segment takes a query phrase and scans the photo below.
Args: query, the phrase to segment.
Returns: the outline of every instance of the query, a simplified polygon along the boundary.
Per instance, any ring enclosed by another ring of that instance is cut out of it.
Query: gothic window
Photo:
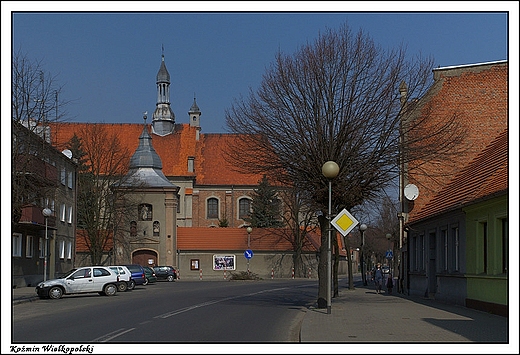
[[[158,221],[154,221],[153,224],[153,236],[159,236],[160,232],[160,222]]]
[[[249,217],[251,212],[251,200],[247,198],[241,198],[239,201],[239,218],[242,219]]]
[[[217,218],[219,217],[218,208],[218,199],[216,198],[209,198],[207,201],[207,218]]]
[[[150,204],[140,204],[139,207],[139,216],[140,220],[145,221],[151,221],[152,219],[152,205]]]
[[[131,221],[130,224],[130,234],[133,238],[134,237],[137,235],[137,222],[135,221]]]

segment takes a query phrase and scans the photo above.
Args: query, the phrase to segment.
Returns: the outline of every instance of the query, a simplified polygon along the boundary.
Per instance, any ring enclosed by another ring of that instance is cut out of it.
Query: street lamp
[[[252,231],[252,227],[250,226],[249,225],[246,229],[246,230],[248,234],[247,247],[249,251],[250,248],[250,236]],[[248,257],[247,262],[247,269],[248,275],[250,272],[250,260]]]
[[[332,228],[331,224],[332,194],[332,180],[338,175],[339,171],[339,167],[337,163],[333,161],[328,161],[323,164],[322,169],[322,174],[329,180],[328,203],[328,228],[327,251],[327,314],[331,314],[331,282],[332,274],[331,251],[331,234]]]
[[[367,228],[366,224],[361,224],[359,227],[359,229],[361,233],[362,240],[361,251],[361,270],[363,283],[366,287],[367,283],[366,274],[364,268],[364,251],[365,237],[364,233]]]
[[[46,276],[47,274],[47,257],[48,251],[47,253],[48,237],[48,218],[52,213],[51,209],[46,208],[44,209],[43,209],[42,213],[45,219],[45,236],[44,257],[44,266],[43,281],[45,282],[47,278]]]

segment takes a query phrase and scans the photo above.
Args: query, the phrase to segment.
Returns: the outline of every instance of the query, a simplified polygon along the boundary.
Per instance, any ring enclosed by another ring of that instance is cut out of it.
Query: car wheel
[[[109,285],[105,285],[103,291],[104,295],[108,296],[112,296],[116,294],[117,290],[118,289],[116,285],[112,284],[107,284]]]
[[[174,279],[173,275],[168,275],[167,280],[170,282],[174,281]]]
[[[121,292],[125,292],[127,290],[127,286],[126,282],[122,281],[124,282],[120,282],[117,287],[118,287],[118,291]]]
[[[127,286],[127,290],[133,290],[135,287],[135,282],[136,281],[133,280],[129,281],[129,282]]]
[[[149,281],[148,278],[145,278],[143,285],[146,285],[144,286],[148,285]]]
[[[60,287],[56,286],[55,286],[50,288],[48,294],[50,299],[59,299],[61,298],[63,294],[63,291]]]

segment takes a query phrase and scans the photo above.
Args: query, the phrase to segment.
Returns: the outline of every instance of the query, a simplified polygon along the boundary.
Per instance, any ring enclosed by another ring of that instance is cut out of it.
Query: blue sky
[[[262,75],[273,60],[278,50],[290,54],[328,28],[334,29],[347,22],[354,32],[363,29],[381,46],[390,48],[404,43],[410,56],[420,54],[433,57],[437,66],[452,66],[508,59],[508,14],[499,10],[509,10],[507,6],[474,3],[473,9],[487,12],[448,13],[441,5],[415,7],[397,2],[355,6],[345,6],[345,2],[307,2],[289,2],[290,7],[242,6],[248,12],[195,12],[204,6],[196,6],[191,2],[184,6],[172,6],[171,2],[148,2],[146,7],[140,2],[128,2],[129,10],[141,12],[123,13],[81,12],[113,10],[108,1],[106,6],[71,7],[72,12],[53,12],[13,13],[11,19],[12,49],[20,49],[34,59],[41,59],[46,71],[57,76],[58,83],[63,86],[62,100],[73,101],[66,107],[69,122],[99,122],[142,123],[142,112],[148,111],[150,118],[156,103],[156,75],[160,65],[163,45],[166,65],[171,76],[171,104],[178,123],[188,123],[188,111],[195,95],[201,114],[202,133],[225,133],[225,112],[240,95],[247,95],[249,88],[256,90],[262,79]],[[204,7],[213,11],[226,10],[226,1],[220,7],[209,1]],[[381,6],[381,10],[419,10],[428,12],[368,12]],[[35,11],[53,10],[52,6],[39,6],[40,2],[35,2]],[[273,12],[279,10],[306,10],[298,13]],[[150,10],[168,10],[185,12],[142,12]],[[27,7],[19,4],[10,11],[23,10]],[[2,1],[2,24],[7,15]],[[70,10],[60,5],[55,10]],[[457,10],[457,6],[450,6],[450,11]],[[271,12],[256,12],[265,9]],[[333,12],[318,12],[329,9]]]

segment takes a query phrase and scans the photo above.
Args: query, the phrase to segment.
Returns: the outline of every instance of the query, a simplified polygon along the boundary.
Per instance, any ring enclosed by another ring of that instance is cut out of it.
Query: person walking
[[[392,294],[393,284],[393,277],[391,273],[389,273],[387,277],[386,288],[387,286],[388,294]]]
[[[381,264],[379,263],[378,263],[375,270],[374,271],[373,279],[375,283],[375,288],[377,293],[380,294],[381,292],[383,281],[383,272],[381,268]]]

